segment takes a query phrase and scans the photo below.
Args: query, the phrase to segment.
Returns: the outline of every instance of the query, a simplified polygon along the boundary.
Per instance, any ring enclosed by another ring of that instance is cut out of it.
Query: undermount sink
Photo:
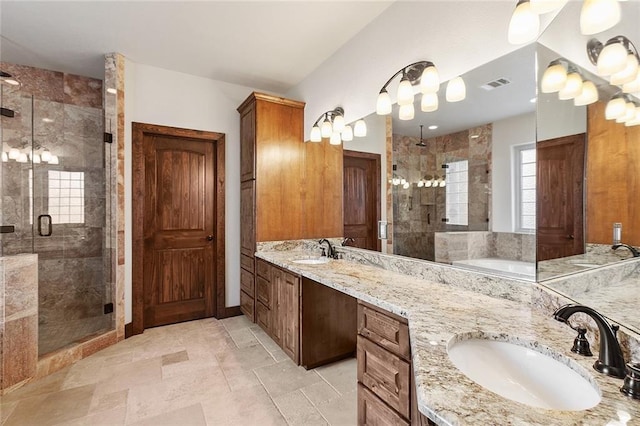
[[[456,367],[470,379],[489,390],[505,398],[538,408],[573,411],[585,410],[593,407],[601,401],[601,394],[594,381],[584,369],[572,360],[561,355],[554,355],[559,361],[540,351],[550,351],[531,342],[521,341],[514,343],[506,341],[507,337],[501,335],[477,337],[473,332],[454,336],[449,342],[447,350],[450,359]],[[583,370],[583,375],[575,370]]]
[[[328,263],[330,259],[326,257],[319,257],[315,258],[309,258],[293,259],[292,262],[294,263],[312,265],[324,264]]]

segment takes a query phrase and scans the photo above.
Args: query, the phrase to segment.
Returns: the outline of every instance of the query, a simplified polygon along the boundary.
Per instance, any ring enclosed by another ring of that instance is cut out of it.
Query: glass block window
[[[525,232],[534,232],[536,228],[536,151],[535,144],[530,144],[521,146],[515,148],[515,160],[514,164],[516,187],[516,201],[515,205],[516,231]]]
[[[447,163],[446,174],[446,195],[445,212],[447,220],[447,224],[452,225],[468,225],[468,160]]]
[[[49,213],[54,224],[71,223],[84,223],[84,172],[78,172],[54,171],[52,170],[48,172],[48,201]]]

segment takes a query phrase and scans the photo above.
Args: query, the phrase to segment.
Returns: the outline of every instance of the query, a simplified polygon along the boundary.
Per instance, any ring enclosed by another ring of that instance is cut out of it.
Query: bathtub
[[[453,261],[453,266],[485,273],[491,273],[518,279],[522,279],[526,280],[535,281],[536,275],[536,264],[533,262],[527,262],[514,260],[495,258],[481,258],[477,259],[473,259]]]

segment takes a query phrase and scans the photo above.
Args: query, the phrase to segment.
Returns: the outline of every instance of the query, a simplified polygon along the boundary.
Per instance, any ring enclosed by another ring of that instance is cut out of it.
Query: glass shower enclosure
[[[0,223],[3,227],[0,236],[0,257],[35,252],[38,256],[38,302],[39,355],[48,354],[91,336],[113,329],[110,253],[105,244],[111,232],[111,220],[107,209],[111,190],[107,185],[110,169],[109,149],[105,149],[104,133],[103,89],[101,80],[1,62],[2,77],[0,87],[2,161],[0,165]]]

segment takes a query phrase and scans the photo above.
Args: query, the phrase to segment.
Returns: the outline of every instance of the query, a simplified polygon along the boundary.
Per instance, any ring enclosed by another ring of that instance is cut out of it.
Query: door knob
[[[212,241],[214,240],[214,236],[212,235],[208,235],[206,238],[207,241]]]
[[[573,234],[569,234],[568,236],[567,234],[567,239],[572,240],[574,239],[574,235]]]

